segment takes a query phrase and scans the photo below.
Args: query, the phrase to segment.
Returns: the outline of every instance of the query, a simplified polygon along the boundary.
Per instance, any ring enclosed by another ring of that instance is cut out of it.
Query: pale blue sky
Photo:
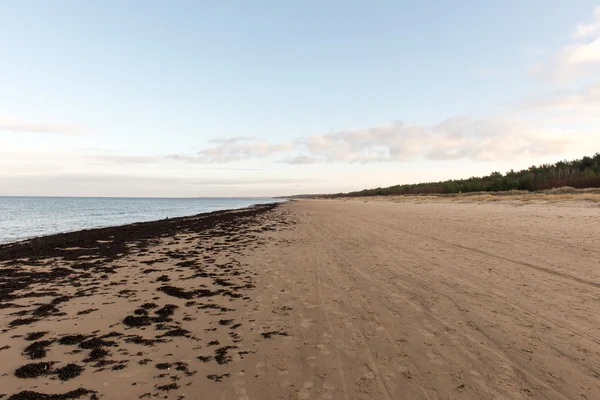
[[[519,0],[492,1],[312,1],[296,2],[100,1],[16,1],[0,1],[0,194],[131,195],[264,195],[319,191],[333,191],[434,179],[456,178],[600,151],[597,131],[600,97],[592,86],[600,79],[599,14],[593,14],[598,1]],[[584,61],[575,58],[577,46],[586,46]],[[252,137],[218,144],[210,140]]]

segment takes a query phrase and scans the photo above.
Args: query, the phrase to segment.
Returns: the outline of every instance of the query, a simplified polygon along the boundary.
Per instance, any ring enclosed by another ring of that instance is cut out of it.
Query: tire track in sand
[[[423,312],[441,324],[453,329],[468,340],[481,348],[490,352],[506,362],[526,380],[534,381],[539,385],[545,388],[563,400],[568,400],[570,399],[548,385],[544,382],[527,371],[517,365],[504,354],[496,350],[477,339],[455,325],[442,319],[436,315],[426,310],[422,309],[404,296],[400,295],[397,291],[389,288],[362,271],[341,251],[331,242],[325,241],[330,248],[345,260],[348,265],[364,278],[381,288],[391,295],[400,299],[412,307]],[[398,284],[404,291],[416,297],[418,296],[404,285]],[[335,234],[322,227],[331,237],[335,237]],[[544,392],[540,392],[541,395],[545,396]]]
[[[382,375],[374,356],[368,344],[367,343],[365,334],[354,320],[358,318],[357,312],[348,298],[343,292],[340,292],[346,304],[348,304],[352,317],[352,322],[360,336],[362,342],[367,352],[367,356],[371,365],[373,370],[376,371],[376,375],[379,385],[384,389],[384,393],[389,400],[395,398],[390,393],[385,382],[382,378]],[[368,303],[359,287],[353,277],[348,274],[348,278],[352,281],[353,285],[359,294],[369,313],[381,328],[389,342],[396,351],[399,358],[402,354],[402,351],[397,345],[387,330],[375,315],[377,315]],[[306,218],[307,223],[315,238],[320,238],[318,242],[327,244],[330,247],[337,252],[337,249],[321,235],[317,232],[310,222],[310,217]],[[430,398],[421,379],[416,379],[423,395],[428,399]]]
[[[557,327],[597,347],[600,347],[600,338],[583,329],[572,326],[569,322],[558,319],[547,315],[543,315],[532,309],[524,305],[520,305],[511,300],[507,297],[494,290],[492,292],[497,298],[527,314],[529,314],[540,320]],[[385,224],[378,221],[377,224],[381,224],[393,229],[401,231],[414,236],[423,236],[408,230],[402,229]],[[464,249],[469,249],[468,247],[457,245],[435,238],[429,238],[434,241],[454,247],[458,247]],[[375,229],[369,229],[370,233],[378,236],[383,239],[380,244],[386,242],[388,238]],[[361,227],[365,230],[366,220],[353,216],[346,219],[351,218],[362,222]],[[509,261],[522,266],[522,263],[499,256],[495,256],[496,259]],[[410,249],[403,249],[403,251],[414,256],[420,255],[415,252],[411,252]],[[390,252],[394,252],[397,250],[390,245],[385,245]],[[470,250],[485,255],[489,255],[489,253],[475,249]],[[438,265],[438,263],[431,261],[431,264]],[[563,273],[558,273],[561,278]],[[421,283],[426,283],[420,280],[416,277]],[[388,268],[382,267],[391,272]],[[487,289],[488,293],[491,291]]]
[[[328,324],[328,328],[332,338],[335,337],[333,327],[329,313],[323,299],[320,277],[319,268],[323,263],[322,261],[323,257],[318,245],[318,241],[314,241],[315,247],[315,253],[317,257],[317,261],[314,265],[314,271],[316,283],[318,299]],[[349,400],[348,393],[348,389],[346,383],[346,376],[340,356],[337,348],[334,344],[334,350],[336,354],[337,363],[345,399]],[[307,217],[305,220],[308,223],[310,231],[314,232]]]
[[[600,283],[587,280],[573,276],[568,274],[543,267],[534,265],[523,261],[519,261],[467,246],[457,244],[402,228],[379,221],[377,221],[377,224],[381,225],[393,230],[400,231],[410,235],[419,237],[449,246],[450,246],[478,253],[489,257],[519,265],[546,273],[586,285],[600,289]],[[367,224],[373,223],[373,221],[366,221],[358,217],[353,217]]]

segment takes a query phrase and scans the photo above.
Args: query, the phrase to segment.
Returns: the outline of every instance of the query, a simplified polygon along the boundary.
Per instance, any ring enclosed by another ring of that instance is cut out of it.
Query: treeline
[[[499,172],[494,172],[487,176],[456,180],[452,180],[414,184],[398,185],[382,188],[369,189],[353,192],[330,195],[325,197],[347,197],[384,195],[424,194],[444,194],[489,191],[503,191],[518,190],[537,191],[568,186],[576,188],[600,188],[600,153],[596,153],[594,156],[570,161],[560,161],[553,164],[545,164],[518,171],[511,170],[503,174]]]

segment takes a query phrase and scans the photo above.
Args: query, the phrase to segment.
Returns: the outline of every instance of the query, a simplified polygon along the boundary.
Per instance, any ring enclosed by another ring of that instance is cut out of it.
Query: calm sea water
[[[187,198],[183,199],[161,198],[74,198],[52,197],[0,197],[0,244],[38,236],[90,228],[120,225],[137,222],[192,215],[219,210],[243,208],[251,205],[277,202],[282,200],[263,198]]]

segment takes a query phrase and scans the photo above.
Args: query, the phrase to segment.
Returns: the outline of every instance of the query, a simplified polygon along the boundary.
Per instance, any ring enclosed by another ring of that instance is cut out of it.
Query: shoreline
[[[139,240],[151,240],[153,236],[161,236],[161,234],[147,231],[152,228],[160,228],[162,233],[169,232],[176,235],[178,229],[183,228],[178,224],[206,218],[212,220],[227,216],[232,213],[261,210],[270,210],[282,203],[270,203],[268,204],[259,204],[237,209],[231,209],[221,210],[180,217],[167,218],[160,220],[147,221],[121,225],[84,229],[39,236],[14,242],[0,244],[0,262],[13,259],[46,256],[52,256],[50,247],[54,249],[58,246],[70,246],[92,244],[123,232],[127,235],[127,239],[119,238],[120,242]]]
[[[55,395],[59,398],[134,398],[143,397],[177,398],[186,385],[196,386],[224,379],[230,362],[248,353],[242,336],[248,329],[242,321],[253,299],[256,272],[241,259],[264,242],[265,236],[286,224],[278,215],[279,202],[231,210],[223,210],[184,217],[56,234],[0,246],[0,355],[3,361],[0,371],[0,395],[8,395],[11,400],[41,398],[45,395]]]
[[[223,212],[242,210],[264,205],[277,204],[286,203],[283,199],[280,201],[274,201],[271,203],[258,203],[238,208],[230,208],[193,214],[184,216],[171,217],[167,217],[163,219],[157,219],[146,221],[140,221],[123,224],[101,226],[97,226],[88,228],[63,231],[52,233],[32,236],[19,239],[14,241],[4,242],[0,242],[0,252],[3,246],[11,245],[29,241],[53,236],[73,234],[79,232],[97,230],[108,228],[117,228],[132,225],[152,223],[168,220],[197,217],[202,215]],[[0,196],[1,197],[12,197],[10,196]],[[32,196],[21,196],[24,197],[34,197]],[[15,198],[20,196],[11,196]],[[155,198],[147,198],[151,200]],[[123,199],[129,199],[128,197]],[[96,199],[91,197],[90,197],[92,199]]]
[[[157,400],[262,398],[267,399],[377,399],[458,397],[469,400],[534,398],[539,399],[590,398],[600,391],[600,380],[594,369],[599,362],[597,328],[600,324],[598,312],[600,214],[595,204],[579,202],[541,203],[429,201],[384,202],[306,200],[162,221],[62,235],[33,247],[15,246],[14,257],[0,262],[0,399],[5,400],[56,399],[106,400],[119,399]]]

